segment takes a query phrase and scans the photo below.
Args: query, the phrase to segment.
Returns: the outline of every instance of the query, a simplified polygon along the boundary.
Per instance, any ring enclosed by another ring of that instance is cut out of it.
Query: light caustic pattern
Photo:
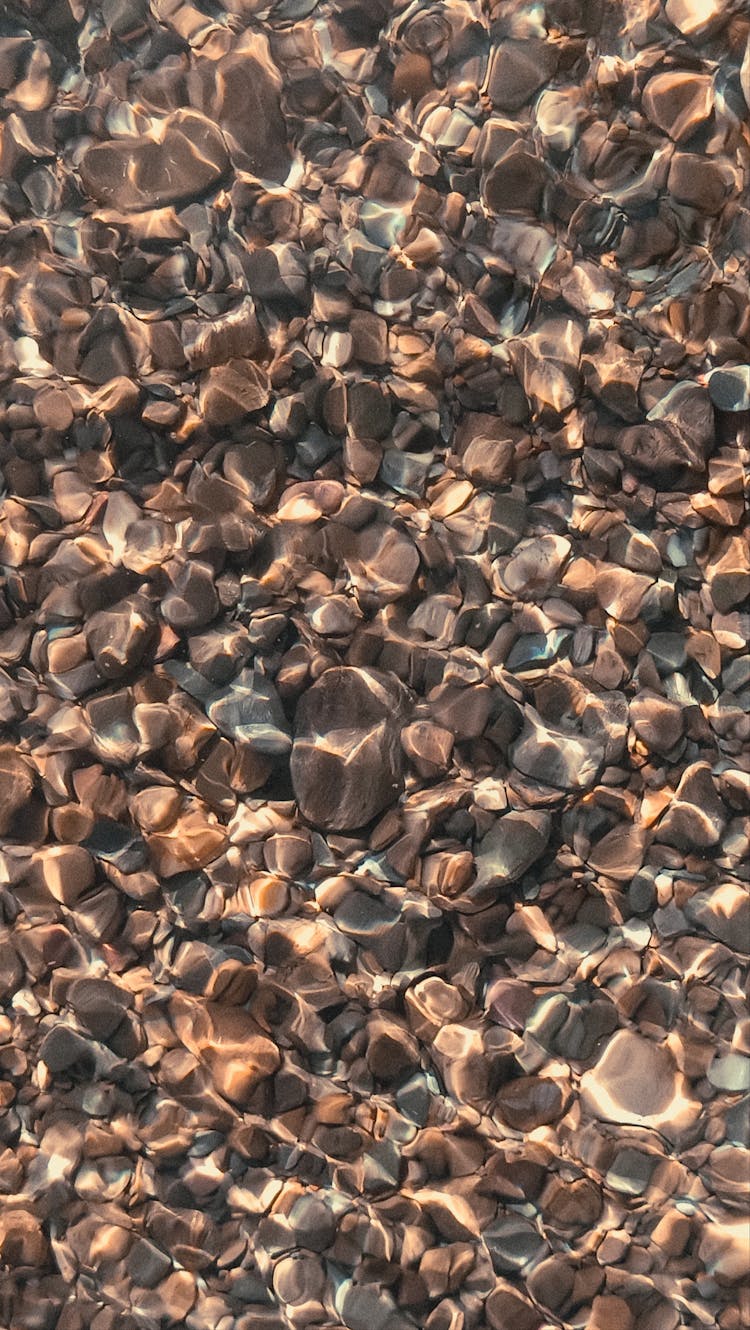
[[[0,1323],[15,1330],[678,1330],[739,1330],[746,1322],[749,1029],[742,993],[750,944],[747,451],[750,434],[747,12],[726,0],[551,0],[534,4],[175,0],[14,0],[0,15]]]

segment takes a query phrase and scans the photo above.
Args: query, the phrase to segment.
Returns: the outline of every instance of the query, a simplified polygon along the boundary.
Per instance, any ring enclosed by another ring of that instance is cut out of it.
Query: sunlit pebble
[[[4,896],[0,953],[1,1255],[15,1330],[90,1313],[231,1330],[240,1304],[292,1328],[339,1319],[354,1330],[584,1323],[591,1330],[671,1330],[681,1318],[734,1330],[743,1265],[737,1177],[745,1167],[748,1036],[737,1016],[748,952],[745,611],[750,572],[740,534],[749,383],[741,342],[749,291],[735,216],[742,184],[732,153],[750,69],[741,19],[712,0],[671,0],[602,25],[563,6],[414,5],[395,15],[288,0],[266,9],[234,3],[216,19],[188,5],[153,13],[110,4],[77,31],[57,5],[2,38],[4,295],[0,640],[0,875]]]

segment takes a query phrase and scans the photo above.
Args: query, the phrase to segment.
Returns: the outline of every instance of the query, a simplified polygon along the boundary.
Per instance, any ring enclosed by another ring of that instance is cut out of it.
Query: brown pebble
[[[73,422],[74,414],[68,395],[62,390],[52,389],[36,395],[33,405],[34,415],[41,426],[63,433],[68,430]]]

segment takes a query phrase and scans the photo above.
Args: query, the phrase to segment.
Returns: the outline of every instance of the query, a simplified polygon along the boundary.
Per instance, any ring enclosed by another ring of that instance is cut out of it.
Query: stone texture
[[[406,713],[406,694],[398,680],[380,671],[350,668],[329,670],[305,694],[297,708],[291,762],[292,779],[301,814],[315,825],[341,830],[362,826],[397,799],[404,778],[400,732]]]

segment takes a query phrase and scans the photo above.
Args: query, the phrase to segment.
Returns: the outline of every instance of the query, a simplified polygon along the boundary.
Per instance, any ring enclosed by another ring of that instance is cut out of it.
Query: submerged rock
[[[403,753],[399,736],[408,714],[407,692],[395,677],[380,671],[352,667],[328,669],[302,697],[296,712],[291,763],[292,782],[302,815],[313,824],[331,829],[343,830],[362,826],[397,799],[403,784]]]

